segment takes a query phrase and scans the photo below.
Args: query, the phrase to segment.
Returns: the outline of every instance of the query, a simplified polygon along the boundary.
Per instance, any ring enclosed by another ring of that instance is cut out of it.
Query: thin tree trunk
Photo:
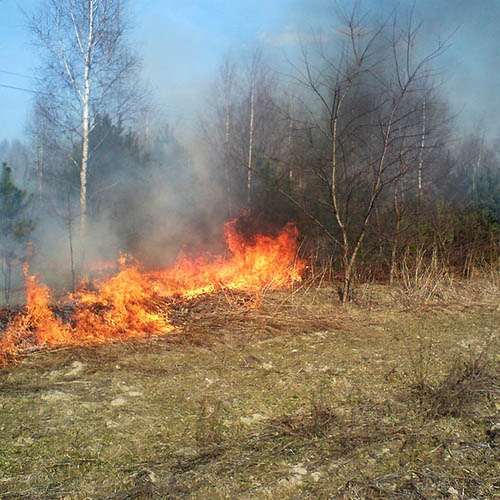
[[[10,301],[11,284],[12,270],[12,262],[10,258],[8,258],[7,263],[7,276],[6,297],[6,301],[8,305]]]
[[[391,255],[390,280],[390,284],[393,284],[396,272],[397,253],[399,242],[399,235],[401,224],[401,212],[399,203],[398,190],[398,186],[397,181],[394,186],[393,201],[394,206],[394,210],[396,217],[396,229],[395,233],[396,235],[392,242]]]
[[[477,199],[477,174],[480,168],[482,157],[484,139],[482,136],[480,139],[479,145],[479,149],[478,153],[477,160],[473,166],[472,185],[473,198],[475,202]]]
[[[90,90],[90,74],[91,56],[93,41],[93,26],[94,0],[89,0],[89,30],[87,42],[87,48],[85,56],[84,79],[83,107],[82,126],[82,158],[80,174],[80,209],[81,213],[80,230],[80,234],[82,246],[82,251],[86,232],[87,218],[87,182],[89,139],[89,112]]]
[[[353,272],[356,261],[356,259],[367,231],[363,228],[362,232],[359,237],[354,248],[350,257],[346,254],[344,261],[344,281],[342,295],[341,299],[344,305],[349,301],[351,297]]]
[[[6,304],[8,304],[9,296],[8,298],[7,287],[7,277],[6,273],[7,269],[5,253],[5,251],[2,251],[1,256],[1,266],[2,270],[3,282],[4,297]]]
[[[420,206],[422,197],[422,180],[423,158],[423,152],[425,147],[426,127],[426,100],[424,96],[423,102],[422,117],[422,121],[421,142],[419,151],[418,156],[418,204],[420,210]]]
[[[231,95],[230,82],[226,82],[225,95],[225,105],[226,109],[225,126],[224,158],[224,170],[226,181],[227,198],[228,214],[229,218],[231,220],[233,212],[231,196],[231,185],[229,169],[229,156],[228,152],[229,148],[230,131],[231,109]]]
[[[343,258],[344,278],[343,287],[340,293],[341,303],[346,304],[349,298],[351,282],[351,267],[349,258],[350,244],[347,229],[339,209],[339,204],[337,188],[337,137],[338,117],[343,101],[349,90],[348,87],[339,98],[336,106],[332,109],[331,128],[332,163],[331,166],[331,197],[337,222],[342,234],[343,240]]]
[[[11,282],[11,278],[12,264],[11,259],[3,253],[2,263],[3,265],[4,287],[4,296],[6,305],[9,305],[10,301]]]
[[[252,162],[253,144],[254,122],[254,110],[255,88],[255,75],[253,70],[252,72],[252,76],[250,98],[250,111],[249,134],[249,148],[248,157],[247,190],[247,206],[249,210],[251,206],[251,197],[252,175]]]
[[[75,293],[76,291],[76,277],[74,259],[73,241],[72,230],[72,222],[73,218],[71,208],[71,203],[70,198],[68,192],[68,214],[67,223],[69,244],[70,254],[71,273],[72,279],[72,292]]]
[[[44,121],[42,117],[39,138],[40,142],[39,146],[38,171],[38,182],[39,200],[41,206],[43,202],[43,172],[44,164],[43,166],[44,156]]]

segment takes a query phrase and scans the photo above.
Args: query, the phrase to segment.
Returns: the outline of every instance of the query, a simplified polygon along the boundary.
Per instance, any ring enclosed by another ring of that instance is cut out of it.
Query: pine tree
[[[1,267],[4,283],[4,294],[6,303],[9,303],[11,287],[12,270],[15,263],[23,253],[22,245],[30,235],[34,228],[34,221],[25,215],[27,209],[31,203],[33,197],[26,192],[15,185],[12,179],[12,169],[5,163],[3,163],[0,181],[0,251]]]

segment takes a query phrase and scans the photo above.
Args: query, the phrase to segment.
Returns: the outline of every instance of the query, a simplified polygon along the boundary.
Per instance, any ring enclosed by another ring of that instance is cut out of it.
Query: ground
[[[229,499],[500,498],[500,350],[497,343],[500,296],[485,287],[454,284],[454,293],[421,303],[407,298],[399,289],[376,285],[359,288],[351,305],[341,306],[334,288],[311,283],[292,291],[268,291],[253,307],[249,297],[220,294],[179,305],[173,316],[179,331],[168,336],[105,345],[63,348],[29,353],[16,365],[9,365],[0,372],[0,499],[130,499],[157,498]]]

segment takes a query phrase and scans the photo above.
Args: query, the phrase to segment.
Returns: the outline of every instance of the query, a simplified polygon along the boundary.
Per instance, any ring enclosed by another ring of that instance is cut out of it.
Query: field
[[[267,291],[257,305],[244,295],[220,293],[180,303],[173,314],[177,330],[162,337],[95,346],[71,347],[27,353],[19,363],[0,370],[0,498],[5,499],[229,499],[500,498],[500,349],[498,343],[500,293],[490,282],[450,283],[445,290],[426,298],[409,296],[409,291],[371,283],[359,289],[352,303],[341,307],[335,288],[309,283],[293,291]]]

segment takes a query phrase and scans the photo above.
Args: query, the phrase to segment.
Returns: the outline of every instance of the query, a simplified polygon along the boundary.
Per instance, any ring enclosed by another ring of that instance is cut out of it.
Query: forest
[[[214,77],[208,104],[200,113],[193,137],[183,143],[164,117],[153,116],[155,105],[141,81],[139,57],[127,39],[129,19],[124,18],[121,0],[110,0],[76,3],[48,0],[38,12],[27,14],[28,26],[40,55],[36,91],[26,140],[0,143],[0,158],[3,163],[1,219],[3,298],[8,303],[19,289],[23,264],[27,261],[50,282],[71,289],[93,269],[117,258],[119,251],[132,255],[148,267],[168,265],[183,245],[199,251],[216,248],[222,223],[246,212],[264,232],[277,224],[296,223],[303,242],[300,251],[338,285],[340,300],[348,302],[357,284],[369,280],[400,280],[424,273],[449,273],[466,278],[498,261],[499,212],[499,147],[490,130],[478,128],[466,135],[455,133],[460,124],[450,111],[438,81],[440,57],[447,49],[447,41],[437,41],[434,46],[422,43],[422,26],[413,11],[393,12],[381,19],[356,4],[350,9],[331,8],[336,27],[335,37],[319,34],[301,44],[300,54],[292,61],[269,62],[262,47],[226,55]]]

